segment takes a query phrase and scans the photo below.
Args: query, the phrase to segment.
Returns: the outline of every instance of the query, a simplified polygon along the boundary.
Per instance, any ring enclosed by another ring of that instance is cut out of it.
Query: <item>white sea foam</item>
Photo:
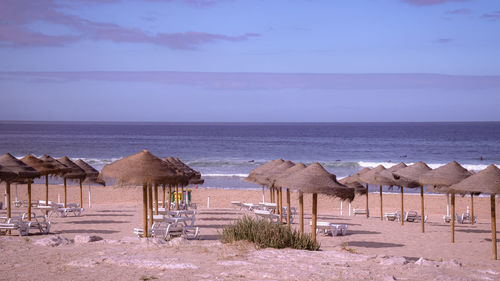
[[[202,175],[205,177],[236,177],[243,178],[248,176],[248,174],[226,174],[216,173],[210,174],[212,173],[207,173]]]
[[[389,168],[399,163],[385,162],[370,162],[360,161],[358,162],[360,166],[360,167],[365,168],[363,167],[373,168],[379,165],[381,165],[385,167],[385,168]],[[464,164],[460,163],[464,168],[469,170],[478,171],[485,169],[490,164]],[[430,168],[435,169],[447,164],[448,163],[426,163]],[[404,164],[410,165],[414,164],[414,162],[408,162]],[[496,164],[494,164],[498,167],[500,167],[500,165]]]

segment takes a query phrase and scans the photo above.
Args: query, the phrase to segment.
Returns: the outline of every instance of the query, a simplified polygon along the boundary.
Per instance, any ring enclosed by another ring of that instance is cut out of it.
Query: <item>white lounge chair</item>
[[[406,212],[404,220],[408,222],[417,222],[421,221],[421,215],[417,214],[419,213],[415,211],[410,211]],[[426,222],[428,217],[426,216],[424,216],[424,223]]]
[[[359,214],[360,215],[365,215],[367,214],[367,210],[365,209],[355,209],[354,207],[353,212],[353,214],[354,216]],[[369,214],[369,211],[368,212]]]
[[[243,206],[241,202],[239,201],[231,201],[231,206],[232,204],[233,208],[238,208],[236,209],[241,210]]]
[[[333,236],[341,236],[339,235],[345,236],[347,233],[347,225],[345,224],[336,224],[328,222],[321,221],[317,221],[316,226],[316,230],[317,234],[321,229],[323,231],[325,235],[331,234]],[[310,225],[312,226],[312,221],[310,221]]]
[[[451,216],[445,215],[443,217],[443,221],[446,223],[451,223]],[[457,214],[455,214],[455,222],[462,223],[462,217]]]
[[[254,210],[253,211],[257,219],[267,219],[271,221],[271,222],[275,222],[278,223],[280,218],[279,219],[279,215],[274,214],[267,210],[256,210],[258,209]]]
[[[22,217],[22,221],[26,223],[28,227],[28,233],[31,228],[39,230],[39,232],[43,234],[47,234],[50,232],[51,222],[47,221],[47,220],[46,216],[39,216],[37,217],[35,213],[31,213],[31,221],[28,220],[28,214],[24,213]]]
[[[242,203],[242,206],[248,209],[248,211],[253,211],[254,209],[258,209],[259,205],[258,205],[251,203]]]
[[[0,234],[4,234],[8,232],[8,231],[15,230],[19,232],[19,236],[24,236],[29,235],[29,229],[30,225],[23,222],[21,218],[11,218],[7,219],[3,217],[0,223]]]
[[[401,221],[401,213],[400,211],[396,211],[396,212],[385,213],[384,216],[388,221]]]
[[[471,214],[467,212],[466,213],[462,213],[461,218],[461,223],[465,224],[467,223],[471,223]],[[477,221],[477,216],[476,217],[475,215],[473,219],[475,224]]]

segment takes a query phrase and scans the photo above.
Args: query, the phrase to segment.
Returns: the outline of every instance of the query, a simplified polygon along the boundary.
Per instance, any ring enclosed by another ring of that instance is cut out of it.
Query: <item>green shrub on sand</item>
[[[241,240],[245,240],[255,243],[258,247],[263,248],[271,247],[280,249],[289,247],[289,248],[314,251],[319,249],[320,245],[316,242],[312,240],[311,235],[301,235],[299,231],[291,229],[286,226],[265,220],[257,220],[247,216],[246,216],[229,225],[223,228],[220,240],[224,243],[229,243]]]

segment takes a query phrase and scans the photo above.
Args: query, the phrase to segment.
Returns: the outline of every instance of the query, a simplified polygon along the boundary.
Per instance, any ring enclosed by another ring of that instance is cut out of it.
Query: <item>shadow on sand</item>
[[[349,241],[348,244],[350,246],[358,247],[371,248],[384,248],[397,247],[401,247],[406,246],[402,244],[390,243],[379,242],[361,241]]]

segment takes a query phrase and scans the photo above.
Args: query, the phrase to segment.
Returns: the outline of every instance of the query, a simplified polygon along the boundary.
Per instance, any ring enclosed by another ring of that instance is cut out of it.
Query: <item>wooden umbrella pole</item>
[[[168,207],[168,211],[169,210],[171,209],[172,193],[172,187],[170,183],[169,185],[169,199],[168,201],[169,203],[167,207]]]
[[[287,224],[290,229],[291,226],[291,212],[290,195],[290,191],[288,187],[286,190],[287,206]]]
[[[496,213],[495,198],[495,194],[491,194],[490,196],[491,212],[491,221],[492,239],[492,243],[493,249],[492,247],[493,255],[493,259],[496,260],[497,260],[497,251],[496,232]]]
[[[170,207],[172,204],[172,186],[170,183],[168,186],[168,205],[167,207],[170,212]]]
[[[82,179],[79,179],[80,195],[80,207],[83,208],[83,192],[82,183]]]
[[[282,191],[282,187],[280,187],[279,190],[279,197],[280,205],[279,203],[280,213],[280,223],[284,222],[283,221],[283,202]]]
[[[272,187],[269,188],[270,198],[270,202],[273,203],[274,203],[274,201]]]
[[[149,184],[148,187],[148,197],[149,217],[149,225],[148,225],[151,230],[153,223],[153,189],[152,184]]]
[[[175,188],[176,188],[175,196],[173,197],[175,197],[176,205],[176,210],[179,210],[179,195],[178,190],[179,192],[178,185],[177,183]]]
[[[400,186],[401,196],[401,212],[400,217],[401,215],[400,222],[401,220],[401,225],[404,225],[404,194],[403,196],[404,191],[404,187],[402,186]]]
[[[451,243],[454,243],[455,241],[455,235],[454,231],[455,223],[455,195],[453,192],[451,195]]]
[[[473,196],[474,196],[472,192],[471,195],[471,215],[470,213],[471,217],[471,223],[473,226],[474,222],[474,201]]]
[[[8,221],[11,217],[11,203],[10,186],[10,182],[6,182],[6,187],[7,203],[6,201],[7,209],[7,219]],[[12,231],[8,230],[7,232],[10,236],[11,232]]]
[[[265,203],[265,192],[264,185],[262,185],[262,203]]]
[[[368,194],[368,184],[366,184],[366,218],[369,218],[369,211],[368,207],[369,209]]]
[[[64,208],[67,208],[67,180],[68,179],[64,178]]]
[[[147,207],[148,200],[147,199],[147,185],[145,182],[143,185],[143,232],[143,237],[147,237],[148,236],[148,232],[147,212],[148,212]]]
[[[304,234],[304,207],[303,196],[303,192],[299,190],[299,213],[300,227],[299,227],[301,235],[302,234]]]
[[[184,196],[184,186],[181,186],[181,204],[184,204],[185,203]]]
[[[162,187],[162,208],[165,208],[165,203],[166,197],[165,188],[166,190],[165,185],[166,184],[163,184]]]
[[[380,185],[380,219],[383,220],[383,198],[382,189],[382,185]]]
[[[316,240],[316,235],[317,217],[317,193],[313,193],[312,198],[312,226],[311,231],[312,238],[315,243]]]
[[[155,206],[155,215],[158,215],[158,208],[159,208],[158,204],[159,200],[158,195],[158,184],[155,183],[154,188],[154,197],[156,205]]]
[[[45,192],[46,198],[45,205],[48,206],[49,204],[49,190],[48,179],[48,175],[46,175],[45,180],[46,189]]]
[[[27,185],[28,197],[28,206],[27,210],[28,216],[28,221],[31,221],[31,179],[28,179],[27,183],[28,187]]]
[[[423,234],[425,231],[424,220],[425,222],[424,205],[424,199],[423,186],[420,186],[420,190],[421,204],[421,229]]]

